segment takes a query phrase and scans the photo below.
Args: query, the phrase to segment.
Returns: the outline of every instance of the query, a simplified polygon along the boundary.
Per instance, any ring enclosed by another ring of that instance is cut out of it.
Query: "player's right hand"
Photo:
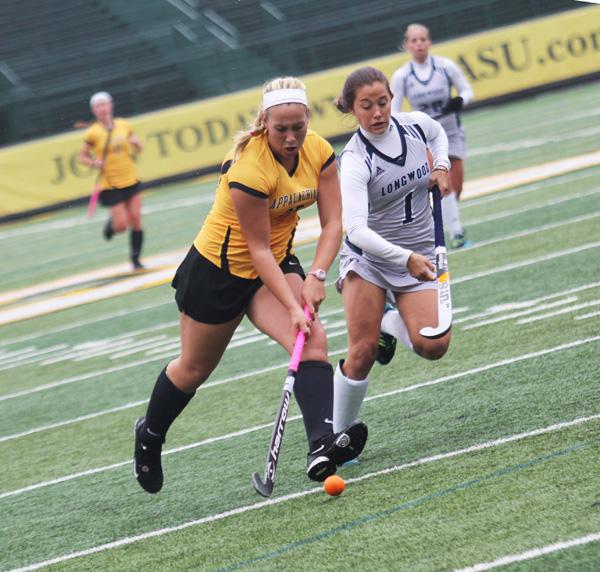
[[[410,256],[408,260],[407,268],[411,276],[421,281],[431,281],[436,280],[435,267],[433,263],[426,257],[420,254],[413,252]]]
[[[299,305],[290,310],[290,317],[295,331],[302,331],[306,336],[310,336],[310,329],[312,325],[312,320],[306,316],[304,311]]]

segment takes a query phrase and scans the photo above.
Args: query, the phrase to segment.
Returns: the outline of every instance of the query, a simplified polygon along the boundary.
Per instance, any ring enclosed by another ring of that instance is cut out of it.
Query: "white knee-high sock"
[[[333,421],[333,431],[338,433],[357,420],[358,415],[368,387],[368,378],[361,380],[351,380],[343,374],[340,363],[335,370],[334,379]]]
[[[411,351],[414,351],[413,345],[410,339],[409,333],[405,324],[397,309],[386,311],[382,319],[381,330],[385,333],[392,335]]]
[[[444,227],[451,236],[455,236],[458,234],[464,234],[463,228],[461,224],[457,200],[455,192],[450,192],[448,195],[444,196],[441,202]]]

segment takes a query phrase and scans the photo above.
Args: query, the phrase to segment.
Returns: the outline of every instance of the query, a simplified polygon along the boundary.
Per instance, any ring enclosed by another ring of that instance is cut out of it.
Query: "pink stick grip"
[[[90,201],[89,201],[87,214],[88,218],[92,218],[94,214],[99,195],[99,191],[94,190],[91,195],[90,197]]]
[[[299,331],[296,338],[288,369],[294,372],[297,372],[304,345],[305,345],[306,338],[305,334],[301,331]],[[307,319],[311,318],[310,317],[310,313],[307,304],[304,309]]]

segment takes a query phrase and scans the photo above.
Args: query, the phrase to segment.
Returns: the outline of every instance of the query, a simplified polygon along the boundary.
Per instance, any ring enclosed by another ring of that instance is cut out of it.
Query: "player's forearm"
[[[384,260],[395,264],[400,267],[406,267],[412,251],[393,244],[376,233],[365,225],[360,225],[347,230],[349,239],[351,243],[370,255],[375,256]]]

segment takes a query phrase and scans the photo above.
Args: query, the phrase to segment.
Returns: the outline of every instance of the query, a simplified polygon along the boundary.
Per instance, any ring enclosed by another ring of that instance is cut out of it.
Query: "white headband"
[[[271,107],[285,103],[299,103],[308,107],[308,102],[305,90],[303,89],[277,89],[263,94],[263,110],[266,110]]]
[[[90,98],[90,102],[89,103],[91,108],[96,104],[102,101],[105,101],[112,102],[112,96],[107,92],[97,92]]]

